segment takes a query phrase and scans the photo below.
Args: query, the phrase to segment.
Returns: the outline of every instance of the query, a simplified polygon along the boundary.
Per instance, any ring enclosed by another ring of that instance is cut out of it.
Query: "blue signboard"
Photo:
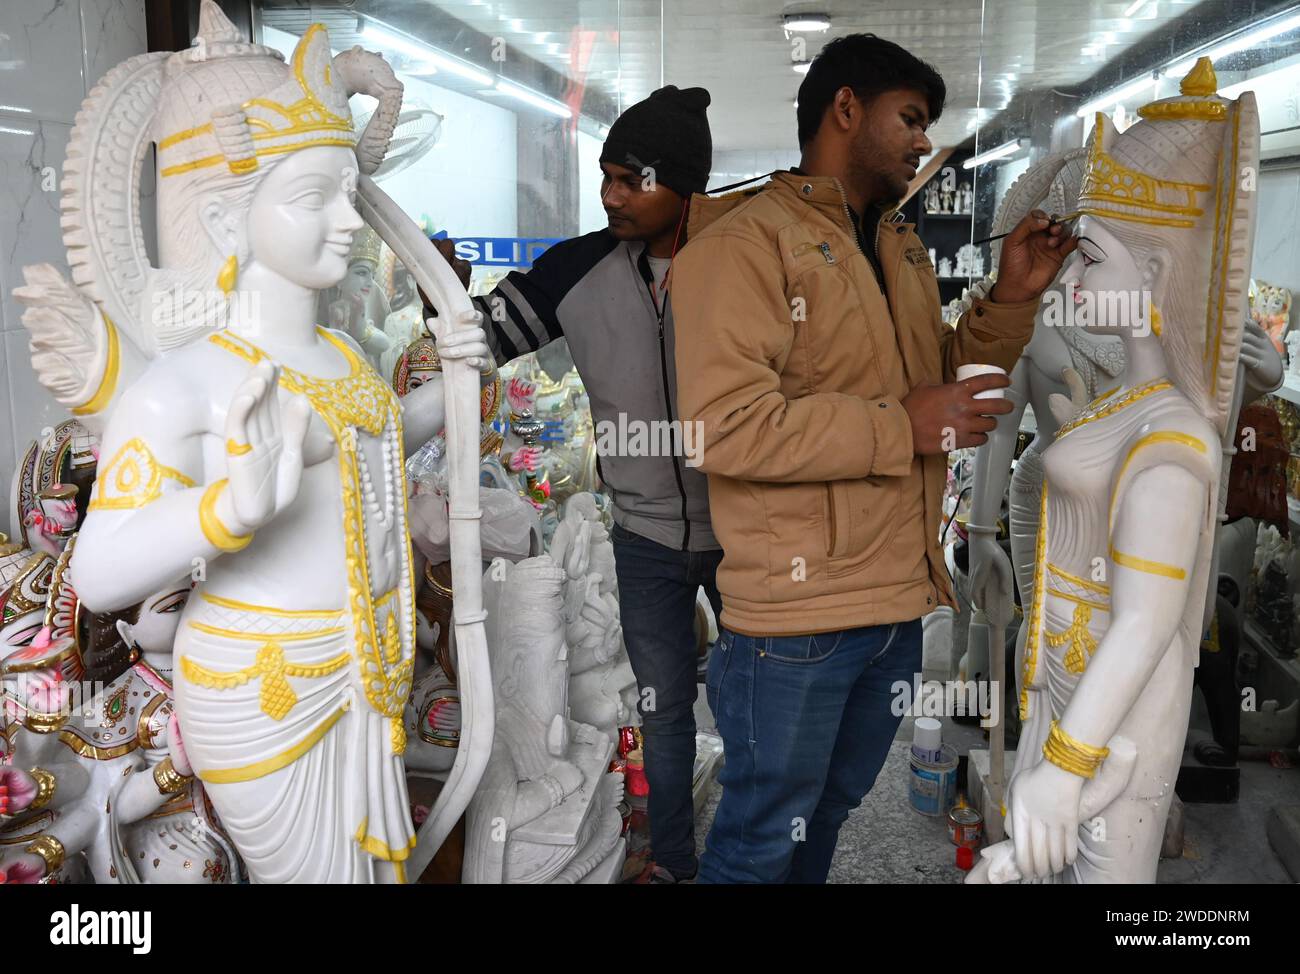
[[[472,265],[494,267],[514,267],[529,268],[538,256],[564,238],[480,237],[457,237],[455,241],[456,256]],[[448,235],[443,231],[434,235],[433,239],[443,239]]]

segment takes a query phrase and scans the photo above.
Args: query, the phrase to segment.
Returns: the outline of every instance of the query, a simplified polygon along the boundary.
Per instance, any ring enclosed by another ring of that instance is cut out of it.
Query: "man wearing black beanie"
[[[528,272],[511,272],[491,294],[473,299],[485,316],[485,330],[499,365],[564,336],[588,394],[596,433],[599,473],[613,497],[614,545],[624,641],[639,685],[653,863],[641,876],[649,883],[674,883],[695,877],[692,788],[696,729],[693,709],[697,694],[696,601],[702,585],[716,615],[722,610],[715,577],[722,554],[710,524],[706,481],[691,447],[697,440],[678,425],[673,319],[667,289],[671,261],[684,242],[690,195],[704,191],[713,158],[706,109],[711,100],[706,89],[665,86],[626,110],[612,125],[601,154],[602,198],[609,227],[557,244],[538,258]],[[439,248],[467,280],[468,264],[454,259],[454,243],[439,240]],[[667,429],[672,437],[672,451],[637,447],[663,443],[658,431]],[[601,431],[628,431],[625,443]]]

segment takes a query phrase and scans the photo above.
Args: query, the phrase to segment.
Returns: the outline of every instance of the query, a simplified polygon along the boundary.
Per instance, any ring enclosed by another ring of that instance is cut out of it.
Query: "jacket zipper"
[[[666,309],[667,294],[662,307],[655,299],[653,283],[653,272],[647,279],[648,263],[644,249],[638,260],[638,268],[645,283],[652,305],[656,309],[661,370],[666,412],[670,426],[674,422],[665,346],[664,321]],[[678,458],[674,450],[672,458],[675,479],[681,499],[682,518],[684,525],[684,535],[680,551],[688,551],[690,535],[690,525],[686,492]],[[642,261],[646,262],[644,267],[640,266]]]
[[[875,234],[872,239],[872,254],[868,258],[873,274],[877,278],[878,284],[883,294],[884,290],[883,272],[876,269],[879,263],[878,242],[881,220],[877,219]],[[853,232],[852,236],[860,252],[867,256],[861,247],[859,234],[850,208],[847,201],[847,197],[840,183],[836,180],[836,186],[841,196],[843,210]]]

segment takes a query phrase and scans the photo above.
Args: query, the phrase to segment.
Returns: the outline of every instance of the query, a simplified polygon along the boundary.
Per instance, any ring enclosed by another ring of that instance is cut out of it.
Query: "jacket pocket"
[[[858,571],[871,563],[886,550],[898,529],[900,518],[901,478],[881,477],[834,481],[826,484],[826,518],[828,530],[828,576],[835,577]]]

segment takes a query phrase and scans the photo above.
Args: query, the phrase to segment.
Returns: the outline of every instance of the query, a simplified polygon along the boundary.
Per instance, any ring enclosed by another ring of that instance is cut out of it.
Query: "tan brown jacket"
[[[1036,299],[1011,306],[978,301],[954,331],[943,323],[934,268],[911,224],[880,221],[874,241],[883,271],[884,292],[857,241],[839,181],[782,172],[755,193],[692,200],[687,244],[673,264],[671,287],[677,325],[676,360],[681,418],[702,423],[701,467],[708,475],[713,528],[725,554],[718,575],[725,626],[748,635],[804,634],[911,620],[954,600],[938,543],[946,465],[944,455],[914,456],[909,418],[899,402],[915,386],[953,381],[958,365],[984,362],[1010,370],[1032,333]]]

